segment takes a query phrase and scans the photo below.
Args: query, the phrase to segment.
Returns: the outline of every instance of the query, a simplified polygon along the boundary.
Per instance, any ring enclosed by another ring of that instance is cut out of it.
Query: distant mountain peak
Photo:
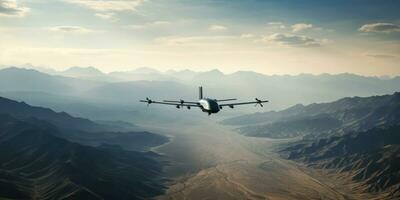
[[[132,72],[137,73],[141,73],[145,74],[150,73],[160,73],[159,71],[153,68],[147,67],[142,67],[138,68],[132,71]]]
[[[62,72],[63,74],[75,76],[95,76],[102,75],[105,74],[96,68],[91,66],[87,67],[84,67],[74,66]]]
[[[219,70],[217,69],[213,69],[213,70],[202,72],[199,73],[200,77],[206,76],[209,77],[215,77],[224,76],[225,74]]]
[[[0,69],[1,72],[14,73],[28,73],[39,74],[43,74],[44,76],[44,73],[42,73],[34,69],[23,68],[12,66],[2,69]]]
[[[217,74],[224,75],[224,73],[217,69],[212,69],[212,70],[204,72],[204,73]]]

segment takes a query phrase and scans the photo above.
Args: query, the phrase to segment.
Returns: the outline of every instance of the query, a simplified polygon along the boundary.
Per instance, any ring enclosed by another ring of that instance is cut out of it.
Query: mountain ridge
[[[0,114],[0,186],[6,185],[7,187],[0,189],[0,198],[25,199],[141,199],[151,197],[161,193],[163,188],[160,177],[161,171],[161,164],[156,154],[127,151],[120,149],[93,147],[85,146],[62,139],[55,136],[56,129],[36,123],[32,124],[28,121],[20,121],[8,115]]]
[[[315,140],[311,140],[295,145],[291,145],[279,151],[281,155],[289,159],[304,163],[311,167],[316,168],[333,170],[337,173],[349,173],[353,181],[362,183],[361,188],[362,191],[376,194],[381,193],[388,199],[395,199],[400,197],[400,125],[381,128],[374,128],[364,132],[354,132],[341,136],[336,136]]]
[[[103,144],[117,144],[129,150],[135,150],[142,151],[155,146],[163,144],[169,141],[167,137],[152,133],[143,131],[138,131],[126,130],[126,126],[120,128],[115,123],[111,125],[103,123],[104,124],[99,124],[87,119],[83,118],[74,117],[65,112],[56,112],[47,108],[35,106],[31,106],[23,102],[18,102],[8,99],[0,97],[0,114],[8,114],[20,120],[25,121],[39,120],[38,123],[41,121],[45,121],[58,128],[57,136],[85,145],[96,146]]]
[[[313,134],[318,135],[324,135],[322,129],[315,129],[318,124],[312,123],[305,123],[319,116],[327,116],[337,121],[336,126],[329,127],[325,130],[327,134],[339,133],[342,134],[352,130],[359,131],[367,130],[374,127],[384,125],[395,125],[400,124],[400,93],[398,92],[391,95],[387,95],[367,97],[352,97],[343,98],[333,102],[327,103],[310,104],[306,106],[300,105],[296,105],[287,109],[277,112],[273,111],[269,112],[246,115],[224,120],[222,123],[230,125],[238,125],[242,127],[238,129],[245,135],[263,137],[263,130],[265,135],[278,138],[286,136],[272,135],[268,132],[272,131],[271,127],[277,124],[286,124],[289,132],[294,131],[297,127],[290,127],[294,124],[304,121],[301,126],[306,130],[301,130],[297,136],[304,136]]]

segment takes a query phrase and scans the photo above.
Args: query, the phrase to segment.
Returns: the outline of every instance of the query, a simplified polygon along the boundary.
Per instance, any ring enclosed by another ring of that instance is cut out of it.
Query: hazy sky
[[[194,1],[184,0],[0,0],[0,64],[7,65],[29,63],[47,66],[58,69],[64,69],[70,66],[94,66],[104,71],[128,70],[139,67],[153,67],[161,70],[174,69],[190,69],[202,71],[217,68],[226,72],[241,70],[252,70],[267,74],[330,73],[338,73],[347,72],[368,75],[400,75],[400,1],[394,0],[304,0],[200,0]]]

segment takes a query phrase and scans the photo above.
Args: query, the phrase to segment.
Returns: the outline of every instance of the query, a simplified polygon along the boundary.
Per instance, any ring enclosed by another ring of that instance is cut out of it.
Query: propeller
[[[147,97],[146,96],[147,106],[149,106],[153,101],[152,100]]]
[[[262,101],[257,98],[255,98],[256,102],[255,107],[258,105],[261,105],[259,106],[263,107]]]

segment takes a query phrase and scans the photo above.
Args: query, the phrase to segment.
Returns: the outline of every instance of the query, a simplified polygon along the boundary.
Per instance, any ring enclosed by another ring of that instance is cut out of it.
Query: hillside
[[[240,132],[246,135],[261,137],[283,138],[301,136],[323,136],[329,134],[342,134],[353,130],[361,131],[370,129],[377,126],[387,126],[400,124],[400,93],[393,93],[395,94],[381,96],[344,98],[330,103],[311,104],[306,106],[301,105],[297,105],[282,111],[261,113],[241,116],[223,121],[224,124],[235,125],[241,125]]]
[[[119,145],[128,150],[137,150],[141,151],[151,147],[160,145],[168,141],[168,138],[160,135],[143,131],[139,132],[127,130],[126,126],[119,127],[117,124],[99,124],[87,119],[74,117],[64,112],[55,112],[50,109],[41,107],[31,106],[23,102],[18,102],[8,99],[0,97],[0,114],[7,114],[21,120],[28,120],[32,121],[39,120],[39,123],[48,123],[49,126],[57,127],[58,131],[56,136],[86,145],[98,146],[104,143],[105,144]]]
[[[349,177],[360,185],[352,189],[365,193],[378,194],[386,199],[395,199],[400,197],[400,92],[389,95],[366,97],[357,97],[345,98],[329,103],[311,104],[306,106],[298,105],[281,111],[260,113],[232,118],[223,122],[231,125],[238,124],[242,126],[238,130],[247,136],[277,138],[293,138],[298,137],[302,139],[281,146],[278,152],[285,158],[304,163],[311,167],[322,169],[327,169],[336,176],[347,173],[343,176]]]
[[[24,119],[33,117],[39,119],[47,121],[61,128],[72,129],[76,129],[90,131],[99,131],[105,128],[89,120],[81,118],[77,118],[70,115],[64,112],[57,113],[50,109],[41,107],[31,106],[23,102],[17,102],[10,99],[0,97],[0,113],[5,114],[9,114],[17,118]]]
[[[242,133],[247,136],[258,137],[281,138],[290,138],[309,135],[313,135],[320,134],[324,132],[328,132],[335,129],[342,127],[342,122],[335,118],[328,115],[316,115],[318,116],[307,117],[294,120],[282,121],[277,122],[269,124],[257,126],[245,126],[238,129],[240,133]]]
[[[159,177],[162,166],[156,154],[127,151],[111,146],[95,147],[88,147],[59,138],[55,136],[57,131],[54,127],[27,121],[20,121],[8,115],[0,115],[0,199],[11,199],[144,199],[160,194],[163,188]]]
[[[395,126],[388,128],[377,128],[371,129],[365,132],[356,132],[345,135],[305,142],[285,148],[280,152],[290,159],[307,163],[308,165],[316,168],[333,169],[338,173],[349,172],[353,180],[362,183],[362,188],[365,192],[376,193],[382,192],[386,194],[388,199],[400,198],[400,126]]]

